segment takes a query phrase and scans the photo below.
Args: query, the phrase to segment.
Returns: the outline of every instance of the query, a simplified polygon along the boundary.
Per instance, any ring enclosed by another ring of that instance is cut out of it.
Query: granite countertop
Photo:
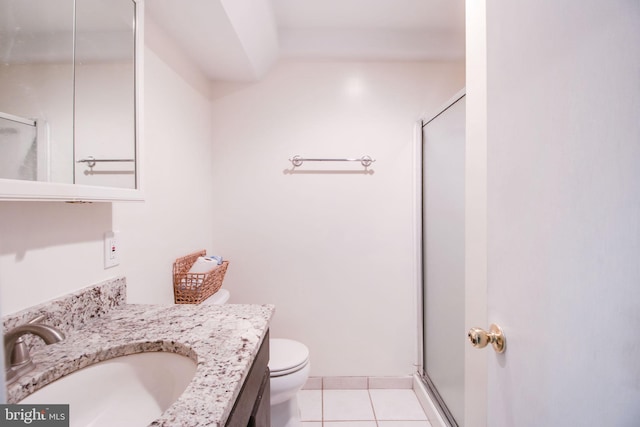
[[[7,388],[8,403],[16,403],[31,393],[65,375],[92,364],[115,357],[147,351],[168,351],[188,356],[197,362],[197,369],[194,378],[181,397],[156,420],[150,425],[157,426],[224,426],[269,326],[274,310],[273,305],[170,305],[166,306],[123,304],[88,322],[80,328],[66,333],[66,338],[62,342],[39,348],[31,352],[36,368]]]

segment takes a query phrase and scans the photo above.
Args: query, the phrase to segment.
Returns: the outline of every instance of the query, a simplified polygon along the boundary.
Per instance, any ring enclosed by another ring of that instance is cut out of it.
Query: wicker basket
[[[174,299],[176,304],[199,304],[208,298],[220,289],[229,263],[228,261],[224,261],[221,265],[206,273],[189,273],[189,271],[198,258],[206,255],[206,251],[202,250],[183,257],[176,260],[173,266]]]

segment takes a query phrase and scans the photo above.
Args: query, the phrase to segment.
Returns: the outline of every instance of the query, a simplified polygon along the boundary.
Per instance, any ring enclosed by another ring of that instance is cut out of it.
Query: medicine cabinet
[[[0,0],[0,126],[0,200],[48,200],[89,201],[141,200],[140,169],[143,25],[143,0]]]

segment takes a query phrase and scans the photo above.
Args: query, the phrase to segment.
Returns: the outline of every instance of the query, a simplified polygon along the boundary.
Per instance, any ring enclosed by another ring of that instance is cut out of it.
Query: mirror
[[[135,19],[136,3],[131,0],[0,0],[0,180],[37,181],[132,189],[137,187],[136,177],[135,42]]]

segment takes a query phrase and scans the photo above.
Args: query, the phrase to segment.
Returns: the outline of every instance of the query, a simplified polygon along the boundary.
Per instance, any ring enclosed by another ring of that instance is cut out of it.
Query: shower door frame
[[[427,116],[417,122],[415,133],[416,203],[416,231],[417,265],[416,272],[417,276],[418,324],[418,336],[417,373],[444,422],[453,427],[459,426],[434,384],[426,372],[424,347],[426,339],[424,325],[426,312],[424,302],[425,290],[424,263],[425,245],[423,233],[424,227],[424,158],[424,127],[446,111],[466,96],[466,89],[462,89],[451,98],[433,115]]]

